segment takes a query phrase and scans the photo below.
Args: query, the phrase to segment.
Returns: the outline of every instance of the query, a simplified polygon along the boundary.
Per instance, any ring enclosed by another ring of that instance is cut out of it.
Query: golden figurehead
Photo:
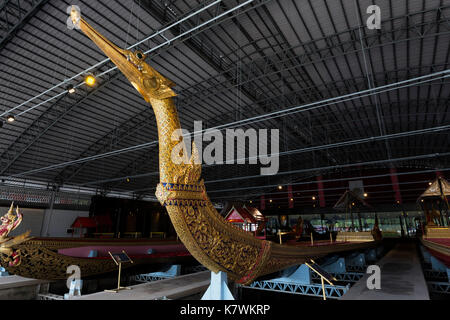
[[[13,213],[14,203],[12,203],[10,209],[5,215],[0,218],[1,222],[0,229],[0,254],[4,255],[6,258],[2,259],[11,267],[15,267],[20,265],[21,261],[21,250],[13,248],[31,239],[30,235],[30,231],[20,235],[12,238],[8,237],[11,232],[18,228],[22,221],[23,217],[19,210],[19,207],[16,208],[16,214]]]

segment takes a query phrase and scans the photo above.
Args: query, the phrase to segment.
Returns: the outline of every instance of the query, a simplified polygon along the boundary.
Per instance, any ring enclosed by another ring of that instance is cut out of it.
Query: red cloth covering
[[[449,268],[450,268],[450,255],[446,254],[447,253],[437,251],[431,248],[427,247],[431,254],[441,261]],[[436,238],[432,239],[428,238],[427,241],[433,242],[442,246],[449,247],[450,247],[450,239],[440,239]]]
[[[191,256],[190,252],[184,251],[180,251],[182,252],[168,252],[151,254],[141,255],[128,255],[133,259],[142,259],[161,258],[167,258],[178,257]],[[104,257],[90,258],[88,259],[106,260],[111,259],[108,255],[108,257]]]
[[[108,252],[113,252],[111,253],[126,251],[127,254],[134,257],[141,257],[139,256],[148,257],[168,257],[173,256],[184,255],[189,253],[183,244],[163,245],[137,245],[119,246],[113,244],[109,245],[88,246],[69,248],[59,249],[58,253],[66,256],[77,257],[82,258],[83,257],[87,258],[91,250],[97,250],[99,258],[104,257],[110,257]],[[147,254],[147,253],[149,249],[153,249],[155,253]]]
[[[431,242],[435,242],[435,243],[449,247],[450,247],[450,239],[442,238],[427,238],[426,240],[430,241]]]
[[[72,223],[72,228],[95,228],[97,227],[97,223],[94,219],[87,217],[77,217],[73,224]]]

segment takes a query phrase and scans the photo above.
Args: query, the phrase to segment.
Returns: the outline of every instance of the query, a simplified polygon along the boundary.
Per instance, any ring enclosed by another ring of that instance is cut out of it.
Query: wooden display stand
[[[111,290],[105,290],[105,292],[113,293],[117,293],[122,290],[130,290],[133,288],[125,287],[121,287],[120,285],[121,277],[122,263],[134,263],[131,259],[126,253],[125,251],[122,251],[122,253],[114,253],[108,252],[113,260],[119,268],[118,273],[118,285],[117,289]]]

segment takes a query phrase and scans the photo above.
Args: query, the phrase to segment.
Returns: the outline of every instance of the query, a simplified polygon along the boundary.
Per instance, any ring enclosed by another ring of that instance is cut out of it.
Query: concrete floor
[[[41,285],[49,284],[49,281],[30,279],[17,276],[5,276],[0,278],[0,300],[34,300],[37,298]]]
[[[165,297],[169,299],[180,299],[187,296],[191,296],[196,294],[205,292],[210,283],[211,274],[210,271],[204,271],[199,273],[191,274],[178,277],[172,279],[168,279],[142,284],[131,286],[132,290],[123,290],[118,293],[99,292],[94,294],[86,295],[75,299],[80,300],[154,300],[161,299]]]
[[[418,256],[416,244],[412,242],[400,243],[376,264],[381,268],[381,289],[369,290],[367,286],[367,280],[371,275],[367,274],[350,289],[340,300],[430,300],[428,289],[422,270],[420,260]]]

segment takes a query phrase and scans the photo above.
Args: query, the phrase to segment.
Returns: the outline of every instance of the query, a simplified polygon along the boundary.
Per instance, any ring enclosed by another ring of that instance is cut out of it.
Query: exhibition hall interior
[[[256,302],[238,314],[267,315],[277,301],[370,300],[450,300],[450,1],[444,0],[64,0],[0,0],[0,300],[99,300],[152,300],[164,306],[163,300],[192,301],[205,305],[210,301]],[[181,315],[217,316],[223,311],[186,305],[174,310]]]

